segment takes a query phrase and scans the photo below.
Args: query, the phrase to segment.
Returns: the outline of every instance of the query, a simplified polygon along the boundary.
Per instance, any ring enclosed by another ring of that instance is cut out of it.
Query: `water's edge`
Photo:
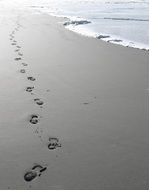
[[[93,23],[89,20],[79,17],[74,16],[70,16],[62,15],[50,12],[49,11],[49,10],[44,11],[40,9],[36,9],[37,8],[44,8],[44,7],[32,6],[32,8],[34,7],[39,14],[39,12],[43,12],[51,16],[53,16],[59,18],[63,18],[67,20],[62,23],[65,28],[69,30],[84,36],[89,37],[95,38],[100,40],[114,44],[120,45],[125,47],[129,47],[141,50],[149,51],[149,45],[141,44],[143,43],[138,43],[134,41],[132,41],[125,39],[120,36],[112,35],[108,33],[97,33],[93,31],[90,30],[90,27],[86,27],[91,24]],[[104,18],[107,19],[116,19],[114,18]]]
[[[61,17],[69,19],[67,20],[69,21],[65,21],[63,24],[65,28],[72,31],[82,35],[84,36],[91,37],[102,40],[106,42],[108,42],[114,44],[121,45],[127,47],[129,47],[142,50],[149,51],[149,46],[132,41],[128,41],[127,39],[124,39],[119,36],[115,36],[110,34],[98,33],[92,32],[87,29],[87,27],[81,27],[92,23],[91,22],[91,21],[85,19],[74,17],[70,17],[55,15],[51,14],[51,16]]]

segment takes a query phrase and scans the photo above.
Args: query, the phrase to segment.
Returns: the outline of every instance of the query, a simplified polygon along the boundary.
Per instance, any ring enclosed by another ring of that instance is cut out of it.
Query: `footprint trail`
[[[47,151],[52,150],[54,150],[61,147],[61,144],[58,138],[56,137],[49,137],[47,144],[42,138],[43,134],[43,130],[41,127],[39,122],[42,117],[41,118],[40,114],[30,114],[28,121],[29,123],[32,127],[33,131],[37,136],[42,143],[47,147]],[[13,47],[15,47],[14,52],[16,53],[16,57],[14,57],[14,61],[18,62],[22,67],[20,70],[20,73],[25,74],[21,76],[23,76],[26,75],[28,70],[26,71],[23,67],[29,67],[29,65],[24,59],[24,53],[22,50],[22,48],[18,42],[16,38],[16,34],[20,31],[21,26],[18,21],[16,24],[16,26],[9,36],[10,44]],[[24,179],[26,182],[30,182],[35,179],[41,176],[43,172],[44,172],[47,170],[47,166],[43,166],[39,164],[36,164],[24,174]],[[39,95],[35,94],[32,93],[35,88],[34,84],[33,86],[28,85],[27,87],[24,87],[26,92],[29,92],[31,96],[32,95],[35,95],[36,97],[40,97]],[[43,107],[45,103],[39,98],[34,98],[33,101],[35,104],[39,106],[39,108],[37,109],[43,108]],[[33,85],[36,80],[36,78],[32,76],[26,76],[26,80],[30,83],[31,81]]]

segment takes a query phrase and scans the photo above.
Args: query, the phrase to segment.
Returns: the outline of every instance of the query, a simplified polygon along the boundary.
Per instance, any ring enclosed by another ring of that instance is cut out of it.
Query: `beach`
[[[0,19],[0,37],[1,41],[0,46],[0,84],[1,88],[0,99],[0,173],[0,189],[5,190],[9,189],[14,190],[26,190],[30,189],[37,190],[93,190],[97,189],[104,190],[148,190],[149,184],[148,175],[149,177],[149,154],[148,150],[149,140],[148,136],[149,132],[148,124],[149,120],[149,52],[132,48],[111,44],[98,39],[85,37],[65,29],[63,24],[67,19],[53,17],[46,14],[33,14],[32,10],[27,8],[17,9],[11,8],[7,10],[1,7],[2,13]],[[35,176],[32,180],[27,181],[25,177],[28,172],[34,172]]]

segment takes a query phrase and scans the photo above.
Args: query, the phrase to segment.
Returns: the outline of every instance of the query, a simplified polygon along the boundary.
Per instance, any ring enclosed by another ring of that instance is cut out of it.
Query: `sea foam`
[[[62,1],[54,0],[44,0],[44,3],[38,0],[38,6],[34,6],[35,11],[47,13],[53,16],[64,17],[68,19],[68,21],[64,22],[64,27],[72,31],[89,37],[93,37],[108,42],[145,50],[149,50],[149,0],[137,0],[133,1],[121,0],[117,1],[85,0],[60,0]],[[37,5],[37,2],[34,4]]]

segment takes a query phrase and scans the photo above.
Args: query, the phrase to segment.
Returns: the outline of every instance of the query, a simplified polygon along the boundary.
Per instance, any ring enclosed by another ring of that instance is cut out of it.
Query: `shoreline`
[[[95,38],[101,40],[105,42],[111,43],[117,45],[123,46],[145,51],[149,51],[149,45],[148,45],[141,43],[133,41],[123,38],[121,36],[113,35],[109,34],[111,33],[103,33],[90,31],[89,28],[79,28],[79,27],[87,25],[92,23],[91,21],[85,18],[83,18],[75,16],[69,16],[61,15],[50,13],[45,12],[45,14],[58,18],[66,19],[67,20],[63,22],[63,24],[66,29],[76,33],[83,36],[91,38]],[[44,10],[43,12],[40,10],[41,11],[40,13],[44,13]]]
[[[46,14],[32,14],[32,12],[25,9],[20,12],[16,10],[12,13],[3,18],[6,22],[1,24],[3,29],[1,32],[1,39],[5,46],[1,45],[0,47],[3,53],[0,57],[2,61],[0,74],[1,78],[0,84],[2,88],[0,114],[1,112],[1,127],[0,150],[2,153],[2,161],[0,165],[0,180],[2,189],[19,189],[24,190],[29,189],[38,190],[42,189],[63,190],[86,190],[95,189],[118,190],[129,189],[134,190],[147,189],[149,185],[148,177],[149,173],[148,169],[149,159],[148,148],[149,142],[148,135],[149,131],[148,126],[149,100],[149,63],[148,65],[149,55],[147,52],[108,43],[92,38],[87,38],[71,31],[65,29],[60,23],[63,19],[50,16]],[[34,179],[29,182],[25,182],[26,172],[35,172]],[[51,141],[55,143],[56,148],[52,149]]]
[[[76,20],[71,20],[71,17],[63,17],[62,15],[62,18],[68,18],[69,20],[69,22],[66,21],[63,25],[65,26],[65,28],[76,33],[80,34],[80,35],[92,38],[95,38],[104,41],[108,43],[110,43],[126,47],[129,47],[134,48],[140,50],[149,51],[149,45],[147,45],[140,43],[132,41],[130,41],[119,36],[108,34],[110,33],[102,33],[90,32],[89,30],[85,29],[86,30],[80,28],[77,29],[78,26],[81,26],[92,23],[91,22],[91,21],[84,19],[82,19],[80,18],[79,22],[76,16]],[[56,15],[54,16],[59,18],[61,16]]]

